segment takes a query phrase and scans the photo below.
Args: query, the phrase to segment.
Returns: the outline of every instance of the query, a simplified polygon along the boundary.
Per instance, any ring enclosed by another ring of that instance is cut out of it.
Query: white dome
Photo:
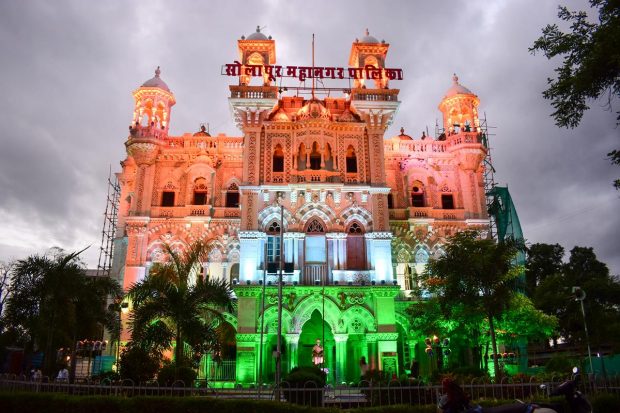
[[[161,72],[159,67],[159,65],[155,71],[155,76],[142,84],[141,87],[153,87],[162,89],[168,92],[170,92],[170,90],[167,84],[160,78],[160,74]]]
[[[472,95],[473,93],[467,88],[460,84],[459,85],[458,78],[458,77],[455,73],[453,76],[453,84],[447,91],[445,95],[446,97],[450,97],[459,94],[468,94]]]
[[[248,40],[269,40],[269,38],[262,33],[261,34],[260,27],[261,26],[257,26],[256,31],[248,36],[247,39]]]
[[[370,35],[368,29],[366,29],[365,34],[365,36],[358,42],[363,43],[369,43],[376,44],[380,43],[379,40],[374,37]]]

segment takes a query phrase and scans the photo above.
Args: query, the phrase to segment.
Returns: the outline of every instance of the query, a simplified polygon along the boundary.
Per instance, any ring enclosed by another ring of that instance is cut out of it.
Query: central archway
[[[312,366],[312,349],[317,339],[321,339],[321,345],[323,346],[325,355],[324,366],[319,366],[329,369],[328,382],[333,376],[335,355],[335,342],[332,330],[328,322],[324,321],[319,311],[315,309],[312,313],[310,318],[306,321],[302,327],[299,339],[297,356],[298,355],[297,365],[303,367]]]

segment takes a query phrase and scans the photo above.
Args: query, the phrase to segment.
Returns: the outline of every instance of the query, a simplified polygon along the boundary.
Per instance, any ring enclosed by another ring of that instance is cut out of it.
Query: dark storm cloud
[[[156,65],[162,65],[162,77],[174,92],[178,103],[172,110],[172,134],[196,131],[202,122],[209,122],[212,133],[240,134],[231,120],[227,100],[229,79],[220,76],[220,65],[237,59],[236,40],[259,25],[276,40],[278,64],[310,64],[312,32],[316,35],[316,60],[319,65],[347,66],[351,42],[368,28],[372,35],[391,44],[387,64],[404,69],[406,79],[391,86],[400,88],[401,109],[387,135],[392,137],[402,125],[415,138],[441,118],[436,107],[451,83],[452,72],[481,98],[481,111],[487,113],[491,125],[497,126],[492,142],[497,182],[509,185],[529,242],[559,242],[569,249],[576,245],[593,246],[600,258],[620,273],[618,194],[609,183],[620,171],[607,162],[604,155],[619,144],[613,116],[594,103],[578,130],[557,129],[550,118],[551,108],[540,96],[555,65],[541,56],[531,56],[527,50],[545,24],[556,20],[556,3],[533,1],[390,2],[354,1],[273,1],[253,2],[231,1],[60,2],[30,1],[0,3],[0,55],[2,59],[0,110],[2,149],[0,156],[0,219],[7,222],[0,234],[0,260],[57,245],[72,249],[99,242],[109,164],[118,171],[133,103],[130,92],[151,76]],[[586,9],[587,2],[575,0],[568,7]],[[88,260],[96,263],[97,248],[89,249]]]

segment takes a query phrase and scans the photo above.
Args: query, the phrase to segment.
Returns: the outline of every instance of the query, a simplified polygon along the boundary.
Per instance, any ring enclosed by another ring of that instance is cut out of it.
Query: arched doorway
[[[298,348],[298,356],[297,365],[303,367],[312,366],[312,349],[317,339],[321,339],[321,344],[324,349],[325,358],[323,367],[329,370],[328,380],[332,379],[335,368],[335,342],[331,326],[325,321],[318,310],[314,310],[310,318],[303,326],[299,337]]]
[[[235,363],[237,346],[236,337],[236,331],[233,325],[225,321],[216,326],[216,333],[221,344],[218,349],[209,354],[205,355],[202,362],[203,366],[204,378],[210,381],[235,381],[236,369]]]
[[[325,235],[326,231],[325,225],[318,218],[314,218],[308,222],[306,227],[305,248],[305,262],[303,278],[304,285],[324,285],[327,281],[327,256],[326,239]]]

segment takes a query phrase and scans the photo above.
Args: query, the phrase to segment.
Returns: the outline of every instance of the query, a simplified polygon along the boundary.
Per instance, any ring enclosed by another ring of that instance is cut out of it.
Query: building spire
[[[158,65],[155,71],[155,77],[159,78],[160,77],[161,69],[160,71],[160,66]]]
[[[454,74],[453,72],[453,76],[452,79],[454,84],[459,84],[458,82],[459,78],[458,77],[455,72]]]

